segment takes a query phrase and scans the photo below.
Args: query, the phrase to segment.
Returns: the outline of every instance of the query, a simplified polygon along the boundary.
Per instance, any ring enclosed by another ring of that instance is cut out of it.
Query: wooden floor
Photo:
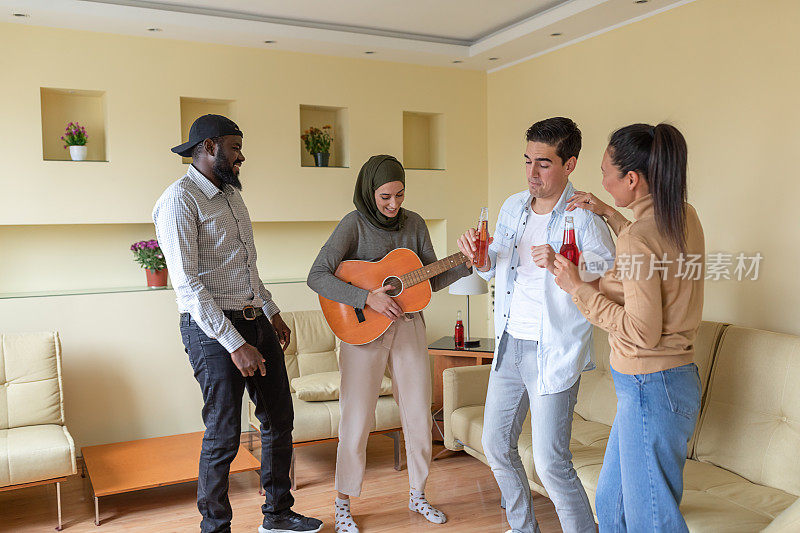
[[[426,491],[429,500],[447,514],[448,522],[443,525],[430,524],[407,508],[408,477],[406,468],[399,472],[393,469],[392,440],[381,435],[370,437],[367,456],[368,466],[361,497],[353,500],[352,510],[362,532],[460,532],[503,533],[508,529],[503,510],[499,507],[500,493],[490,469],[482,463],[463,453],[447,454],[433,463]],[[62,488],[64,530],[70,532],[114,533],[119,531],[134,532],[177,532],[198,531],[200,518],[196,508],[196,482],[106,497],[100,499],[101,527],[94,526],[94,510],[87,479],[71,476]],[[336,443],[324,443],[296,449],[297,489],[295,511],[324,520],[323,532],[333,533],[333,484]],[[0,493],[0,531],[27,532],[52,532],[57,522],[54,484]],[[234,513],[231,531],[254,533],[262,520],[257,473],[245,472],[231,476],[230,498]],[[543,533],[561,531],[554,508],[549,499],[534,493],[534,509]],[[434,445],[434,455],[443,448]]]

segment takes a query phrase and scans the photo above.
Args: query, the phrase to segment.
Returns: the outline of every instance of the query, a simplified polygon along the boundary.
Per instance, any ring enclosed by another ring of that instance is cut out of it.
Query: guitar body
[[[375,262],[352,260],[342,261],[335,273],[336,277],[357,287],[371,291],[383,286],[388,280],[400,288],[398,277],[423,267],[422,262],[414,252],[406,248],[399,248],[390,252],[380,260]],[[354,345],[366,344],[376,339],[385,332],[392,323],[390,319],[366,306],[363,310],[357,310],[350,306],[319,296],[320,305],[326,320],[336,336],[344,342]],[[411,286],[402,286],[398,294],[393,296],[404,312],[411,313],[423,310],[431,300],[432,291],[430,282],[426,280]],[[394,294],[390,291],[386,294]]]

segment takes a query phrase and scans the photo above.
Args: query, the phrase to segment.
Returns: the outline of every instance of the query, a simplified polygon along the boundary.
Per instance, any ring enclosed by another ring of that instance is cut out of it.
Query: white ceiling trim
[[[169,9],[131,6],[126,3],[89,0],[28,0],[25,8],[16,10],[39,12],[30,19],[23,19],[23,23],[35,24],[45,18],[45,26],[84,29],[75,19],[80,18],[89,25],[102,24],[103,30],[92,30],[167,39],[173,39],[257,47],[265,38],[296,43],[304,40],[320,44],[337,44],[357,50],[360,56],[365,49],[390,50],[467,58],[469,50],[467,46],[409,39],[312,27],[298,27],[290,25],[244,18],[233,18],[191,13]],[[144,28],[156,26],[164,30],[157,33],[145,33]],[[0,0],[0,5],[16,6],[15,0]],[[204,38],[197,38],[198,29],[204,30]],[[137,31],[123,29],[134,23]],[[301,47],[300,52],[314,52]]]
[[[551,25],[604,3],[610,0],[571,0],[570,2],[555,7],[526,19],[478,40],[470,46],[470,56],[477,55]]]
[[[301,28],[309,28],[394,38],[463,46],[470,46],[474,41],[429,35],[394,31],[365,27],[274,17],[269,17],[234,11],[177,5],[144,0],[77,0],[79,1],[100,4],[110,4],[122,6],[197,15],[202,15],[230,19],[246,20]]]
[[[694,2],[695,0],[680,0],[675,3],[619,23],[568,41],[558,45],[515,60],[492,69],[488,69],[486,73],[491,73],[499,71],[544,55],[552,52],[612,31],[630,24],[640,21],[681,6]]]

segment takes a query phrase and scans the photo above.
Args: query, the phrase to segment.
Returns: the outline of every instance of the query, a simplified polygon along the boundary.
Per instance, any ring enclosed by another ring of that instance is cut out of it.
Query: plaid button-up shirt
[[[176,296],[179,313],[190,313],[206,335],[219,341],[229,352],[233,352],[246,342],[223,313],[222,310],[240,310],[247,306],[262,307],[265,314],[270,318],[280,311],[260,279],[256,264],[256,254],[250,217],[239,191],[227,184],[222,191],[190,164],[186,175],[169,186],[156,203],[153,214],[157,238],[165,257]]]

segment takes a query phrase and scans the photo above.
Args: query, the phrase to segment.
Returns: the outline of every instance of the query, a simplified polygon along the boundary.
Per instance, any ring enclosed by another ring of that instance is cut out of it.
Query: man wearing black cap
[[[181,315],[180,328],[183,343],[204,398],[203,418],[206,427],[199,461],[198,508],[202,516],[201,529],[203,533],[230,532],[232,512],[228,497],[228,481],[230,465],[238,450],[240,440],[242,396],[245,388],[256,406],[256,415],[261,423],[261,483],[266,495],[262,510],[265,517],[258,533],[299,532],[318,532],[322,526],[321,521],[294,513],[289,473],[292,450],[293,409],[282,347],[288,347],[290,332],[270,294],[259,278],[251,221],[240,193],[239,169],[245,159],[242,153],[243,134],[234,122],[220,115],[203,115],[192,124],[188,142],[171,149],[174,153],[193,159],[186,174],[167,188],[156,204],[153,213],[158,241],[164,253]]]

